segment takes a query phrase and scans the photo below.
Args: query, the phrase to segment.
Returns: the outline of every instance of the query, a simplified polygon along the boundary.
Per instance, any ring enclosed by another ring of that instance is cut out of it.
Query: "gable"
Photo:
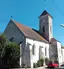
[[[11,40],[11,39],[17,43],[18,43],[22,42],[25,37],[23,33],[21,32],[20,31],[16,26],[12,20],[11,19],[7,26],[4,32],[4,33],[9,40]]]

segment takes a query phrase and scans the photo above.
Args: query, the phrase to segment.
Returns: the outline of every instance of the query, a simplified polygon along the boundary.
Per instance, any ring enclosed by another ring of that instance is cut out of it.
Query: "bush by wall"
[[[44,59],[43,58],[39,58],[41,59],[37,61],[37,67],[43,66],[44,62]]]
[[[47,65],[49,61],[49,59],[47,58],[45,58],[45,64]]]

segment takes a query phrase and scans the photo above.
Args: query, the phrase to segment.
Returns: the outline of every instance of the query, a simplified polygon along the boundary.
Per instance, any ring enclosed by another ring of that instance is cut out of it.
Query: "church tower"
[[[52,16],[45,10],[39,17],[39,31],[46,40],[50,41],[51,39],[52,38],[53,38],[52,25]]]

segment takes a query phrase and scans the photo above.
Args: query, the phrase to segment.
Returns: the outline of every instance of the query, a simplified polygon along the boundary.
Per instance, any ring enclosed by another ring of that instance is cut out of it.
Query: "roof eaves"
[[[48,41],[40,40],[34,39],[36,38],[26,36],[26,38],[32,39],[38,41],[45,42],[46,43],[50,43]]]

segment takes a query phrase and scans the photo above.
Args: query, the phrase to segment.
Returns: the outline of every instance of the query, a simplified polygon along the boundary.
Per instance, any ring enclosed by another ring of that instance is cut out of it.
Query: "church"
[[[20,62],[19,63],[21,68],[23,64],[27,65],[29,67],[33,68],[33,64],[36,63],[37,63],[37,62],[42,56],[45,60],[45,58],[56,58],[58,60],[59,64],[63,63],[64,61],[63,59],[64,55],[64,47],[62,47],[61,42],[60,42],[53,37],[53,30],[52,21],[53,17],[45,10],[43,12],[39,17],[39,30],[33,29],[18,22],[16,22],[16,21],[11,19],[8,24],[4,32],[4,33],[6,36],[8,40],[13,41],[19,44],[20,48],[20,56],[19,60]]]

